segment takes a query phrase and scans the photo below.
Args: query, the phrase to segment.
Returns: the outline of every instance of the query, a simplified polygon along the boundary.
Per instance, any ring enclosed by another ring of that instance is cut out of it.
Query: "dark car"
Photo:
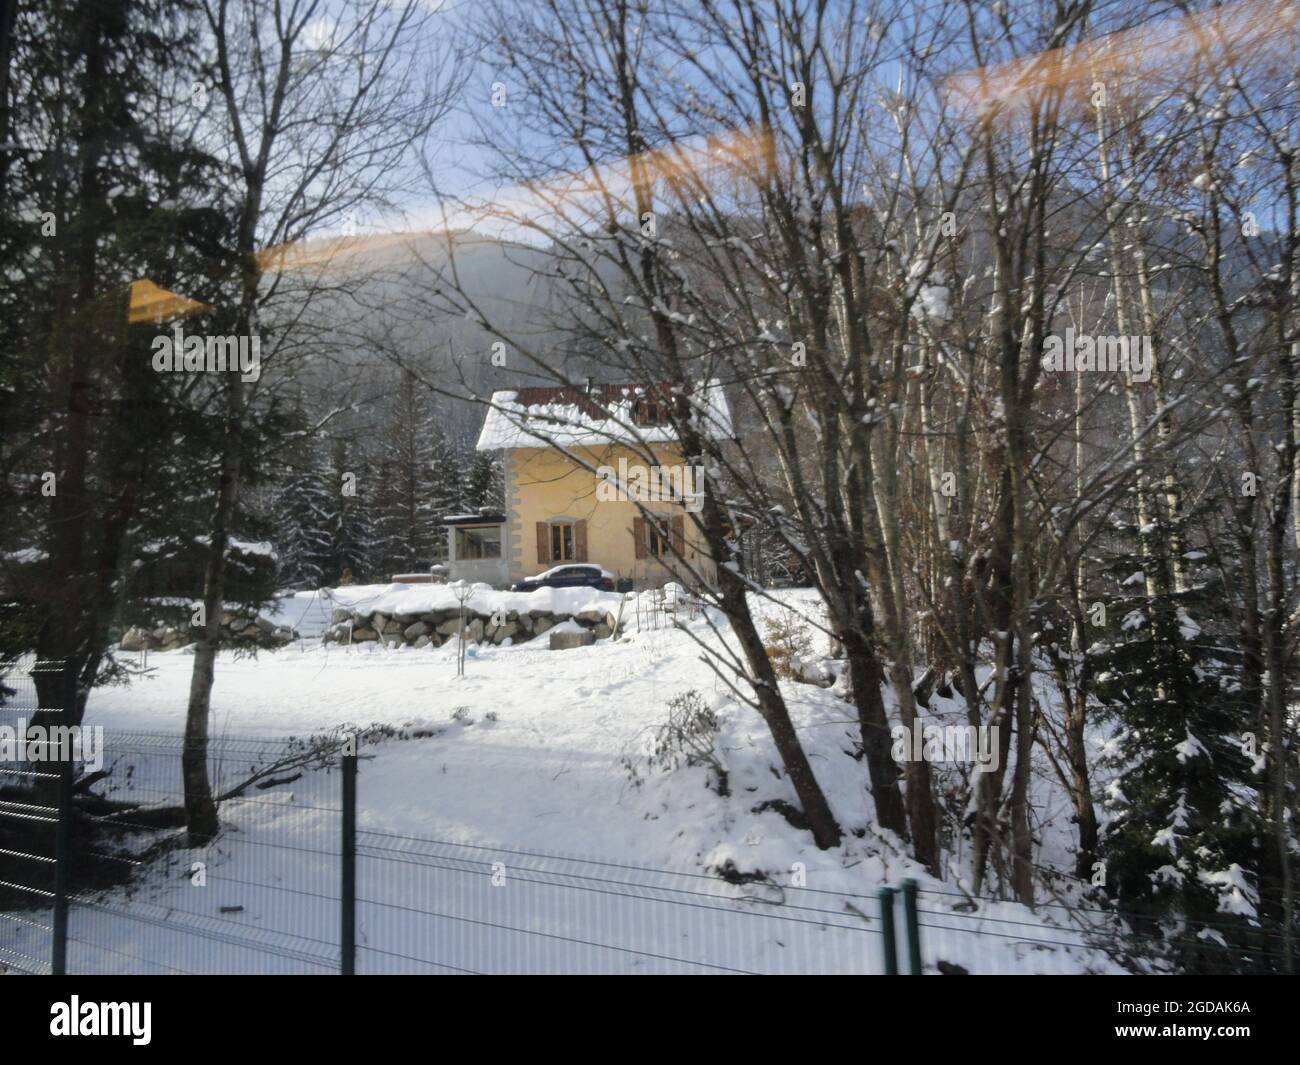
[[[511,589],[515,592],[529,592],[545,587],[563,588],[570,587],[590,587],[605,591],[615,591],[615,578],[613,574],[597,566],[580,564],[572,564],[555,567],[540,574],[515,583]]]

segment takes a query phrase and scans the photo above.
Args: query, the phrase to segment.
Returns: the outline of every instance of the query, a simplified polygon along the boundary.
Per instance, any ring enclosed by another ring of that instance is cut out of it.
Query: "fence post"
[[[56,976],[66,975],[69,904],[69,864],[72,809],[72,756],[70,726],[74,723],[77,694],[78,660],[70,655],[63,662],[62,706],[59,719],[65,730],[62,734],[67,741],[60,752],[56,764],[58,769],[57,806],[55,837],[54,901],[52,918],[51,973]]]
[[[353,747],[353,752],[342,755],[343,797],[341,843],[341,975],[355,975],[356,839],[356,805],[357,755]],[[355,737],[350,743],[355,744]]]
[[[917,913],[917,896],[918,886],[916,880],[909,878],[903,881],[902,888],[904,914],[906,927],[910,975],[922,975],[922,967],[919,937],[919,925]]]
[[[879,893],[883,939],[884,965],[885,975],[898,975],[897,952],[893,901],[895,890],[889,887],[882,887]]]

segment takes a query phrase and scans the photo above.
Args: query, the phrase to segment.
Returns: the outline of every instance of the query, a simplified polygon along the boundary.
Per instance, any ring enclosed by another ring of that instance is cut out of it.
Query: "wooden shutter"
[[[587,520],[580,519],[575,522],[574,529],[574,560],[578,562],[588,562],[587,526]]]
[[[539,563],[548,563],[550,559],[549,527],[545,521],[536,521],[537,553]]]
[[[646,523],[643,517],[638,516],[633,518],[633,531],[635,546],[635,559],[643,559],[647,558],[647,540]]]
[[[685,558],[684,516],[672,516],[671,523],[672,546],[675,553],[681,558]]]

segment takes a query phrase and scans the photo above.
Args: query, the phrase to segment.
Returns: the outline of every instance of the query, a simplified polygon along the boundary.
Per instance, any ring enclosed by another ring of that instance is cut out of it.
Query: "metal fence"
[[[222,736],[208,744],[209,779],[219,802],[221,831],[201,846],[186,836],[181,736],[116,730],[105,737],[94,766],[81,759],[74,786],[71,761],[0,758],[0,973],[949,973],[1045,971],[1150,971],[1155,937],[1129,915],[1072,901],[1043,901],[1032,915],[1013,902],[907,881],[897,888],[852,891],[644,865],[469,839],[436,838],[390,831],[365,802],[371,735],[275,739]],[[0,726],[15,734],[36,720],[36,679],[44,665],[0,663]],[[1281,932],[1261,926],[1253,940],[1219,956],[1223,972],[1285,971]],[[1163,952],[1180,945],[1161,933]]]
[[[595,973],[805,973],[822,971],[877,973],[896,970],[892,894],[883,901],[864,893],[860,907],[846,908],[839,893],[803,888],[729,884],[716,876],[551,853],[363,830],[358,833],[358,926],[366,933],[357,946],[357,972]]]
[[[113,730],[104,740],[101,766],[78,765],[76,803],[40,784],[60,777],[34,763],[6,763],[0,802],[0,924],[0,970],[13,973],[636,973],[893,972],[907,925],[900,917],[896,937],[893,893],[865,892],[847,907],[842,893],[721,879],[713,875],[460,839],[440,839],[388,831],[367,819],[364,792],[370,748],[337,741],[221,737],[208,744],[209,779],[220,802],[221,832],[201,847],[186,837],[183,809],[182,736]],[[0,716],[15,729],[34,717],[31,665],[6,671],[8,691]],[[67,848],[59,861],[59,826],[67,831]]]
[[[48,761],[46,749],[34,749],[35,758],[18,757],[22,752],[15,748],[11,756],[0,758],[0,968],[7,972],[28,973],[62,972],[62,964],[49,945],[66,937],[69,889],[66,877],[69,861],[68,821],[58,816],[67,803],[70,765]],[[5,738],[26,738],[38,704],[37,680],[56,683],[66,696],[71,689],[72,663],[30,661],[17,668],[7,663],[0,670],[0,727]],[[51,713],[47,711],[40,723],[47,723]],[[61,719],[62,707],[52,712]]]

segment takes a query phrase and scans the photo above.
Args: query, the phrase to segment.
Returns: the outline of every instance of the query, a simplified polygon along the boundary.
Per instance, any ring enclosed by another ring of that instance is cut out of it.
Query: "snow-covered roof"
[[[642,398],[668,402],[675,396],[670,386],[646,386],[627,384],[597,384],[590,387],[529,387],[495,392],[476,446],[481,452],[503,448],[589,447],[618,443],[660,443],[676,441],[677,434],[671,425],[639,425],[633,407]],[[688,397],[696,424],[705,438],[734,439],[730,410],[720,382],[713,378],[696,388]]]
[[[466,525],[487,525],[504,523],[506,519],[505,513],[491,510],[485,509],[475,513],[456,514],[444,516],[441,520],[441,524],[445,526]]]

